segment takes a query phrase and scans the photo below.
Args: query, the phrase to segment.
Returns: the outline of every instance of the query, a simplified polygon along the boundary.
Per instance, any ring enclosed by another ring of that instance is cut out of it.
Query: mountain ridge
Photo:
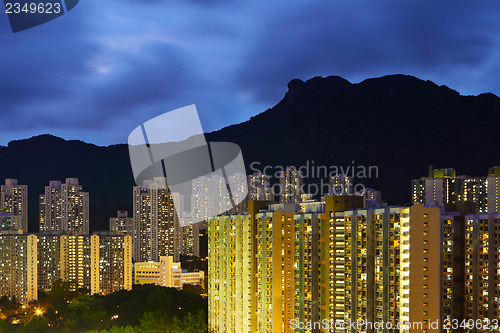
[[[474,96],[464,96],[449,87],[406,75],[399,74],[367,79],[356,84],[337,76],[315,77],[305,81],[295,79],[288,82],[288,90],[281,101],[274,106],[242,123],[231,125],[217,131],[206,133],[207,141],[229,141],[240,145],[248,172],[252,162],[259,162],[261,166],[304,166],[307,161],[326,166],[358,165],[365,166],[375,165],[380,169],[379,178],[358,180],[368,187],[380,189],[390,204],[404,204],[410,201],[410,179],[426,176],[428,165],[456,168],[458,174],[485,176],[489,167],[499,164],[500,151],[495,133],[500,122],[500,98],[492,93],[485,93]],[[12,141],[6,146],[0,146],[0,184],[6,178],[17,178],[21,184],[29,185],[30,232],[38,229],[38,197],[50,180],[63,180],[70,177],[78,177],[84,190],[90,192],[91,212],[91,230],[107,230],[109,218],[115,215],[117,210],[129,210],[131,215],[133,178],[126,144],[99,146],[78,140],[67,140],[48,134],[43,134],[32,138]]]

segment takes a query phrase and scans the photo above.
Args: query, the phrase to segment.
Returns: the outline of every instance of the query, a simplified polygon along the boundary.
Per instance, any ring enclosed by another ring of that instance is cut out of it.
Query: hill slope
[[[500,152],[498,135],[500,120],[500,98],[492,94],[482,94],[478,96],[463,96],[447,87],[403,75],[394,75],[366,80],[355,85],[339,77],[314,78],[307,81],[293,80],[287,85],[289,89],[282,101],[275,106],[243,123],[206,134],[209,141],[230,141],[240,145],[248,168],[252,162],[258,162],[261,170],[266,165],[277,166],[314,164],[328,166],[378,166],[378,178],[358,179],[365,185],[382,190],[384,198],[392,204],[404,204],[410,201],[410,179],[425,176],[429,163],[438,167],[454,167],[459,174],[486,175],[488,167],[500,164]],[[12,142],[6,147],[0,147],[0,182],[5,178],[18,178],[20,183],[29,185],[30,215],[30,231],[38,230],[38,196],[50,180],[78,177],[85,190],[90,192],[91,208],[91,230],[108,229],[108,219],[120,209],[131,209],[133,179],[126,145],[100,147],[79,141],[67,141],[47,135]]]

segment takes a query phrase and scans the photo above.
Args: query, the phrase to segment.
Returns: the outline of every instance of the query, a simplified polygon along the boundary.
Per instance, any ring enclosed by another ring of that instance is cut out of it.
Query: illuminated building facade
[[[100,294],[107,294],[122,290],[131,290],[133,278],[132,275],[132,236],[118,235],[112,232],[101,232],[97,234],[99,242],[99,287],[98,289]]]
[[[257,323],[255,332],[293,332],[291,321],[294,317],[294,303],[295,295],[294,290],[295,278],[294,261],[295,257],[294,216],[298,209],[297,205],[291,203],[271,205],[267,211],[256,214],[256,240],[255,257],[257,269],[256,274],[256,290],[257,304],[256,309]]]
[[[49,186],[45,186],[45,194],[40,196],[40,231],[45,232],[62,232],[67,233],[76,232],[82,234],[89,234],[89,193],[83,191],[81,186],[77,178],[67,178],[64,184],[59,181],[50,181]]]
[[[38,238],[38,288],[49,292],[54,282],[58,279],[75,282],[79,288],[85,288],[92,294],[106,294],[124,289],[129,291],[132,286],[132,237],[120,235],[108,232],[100,232],[99,234],[89,235],[74,235],[40,234]]]
[[[199,228],[195,228],[193,225],[188,223],[182,227],[182,254],[187,256],[191,256],[195,255],[194,235],[197,231],[198,235],[197,240],[198,241],[197,248],[197,252],[196,256],[199,257]]]
[[[92,294],[99,293],[99,237],[87,235],[62,235],[60,241],[61,245],[60,258],[60,278],[67,281],[75,282],[79,288],[85,288]]]
[[[172,256],[161,256],[159,262],[140,262],[134,263],[134,284],[153,284],[166,287],[182,289],[185,284],[199,285],[204,288],[204,271],[193,272],[189,272],[181,268],[181,263],[174,261]]]
[[[496,167],[490,168],[489,173],[487,177],[487,208],[488,213],[493,213],[500,212],[500,167],[498,166]]]
[[[0,237],[0,296],[5,296],[23,303],[27,303],[38,298],[37,277],[37,237],[34,235],[25,235],[11,231],[9,232],[1,232]]]
[[[126,211],[118,211],[117,213],[117,217],[114,217],[110,218],[109,229],[110,231],[115,233],[116,234],[133,236],[133,218],[129,218],[128,216],[128,212]]]
[[[270,185],[270,176],[260,173],[255,173],[252,175],[248,176],[248,200],[258,201],[256,200],[265,201],[274,201],[274,196],[273,191]]]
[[[54,234],[42,233],[37,236],[38,246],[38,289],[48,292],[50,291],[55,281],[61,277],[61,234]]]
[[[301,194],[303,194],[302,185],[303,187],[303,177],[299,171],[292,167],[287,167],[285,170],[281,171],[279,176],[280,184],[280,191],[279,195],[280,199],[280,203],[299,203],[301,199]]]
[[[17,231],[22,229],[22,227],[20,223],[20,219],[16,219],[8,210],[8,209],[4,207],[0,207],[0,230],[3,231]]]
[[[457,176],[455,169],[434,169],[430,168],[428,177],[412,180],[412,204],[423,203],[428,205],[435,204],[445,206],[449,211],[454,209],[448,207],[453,204],[468,202],[474,204],[474,211],[479,212],[487,212],[487,177],[479,177]]]
[[[255,271],[252,267],[254,258],[252,249],[255,231],[252,225],[252,217],[248,214],[241,214],[237,215],[226,215],[210,218],[208,222],[209,246],[209,283],[208,287],[209,317],[209,328],[218,332],[254,332],[252,326],[255,303],[254,287],[252,282]]]
[[[500,224],[500,213],[466,215],[465,258],[466,281],[465,286],[465,314],[467,319],[479,320],[488,319],[498,319],[500,314],[498,297],[500,296],[498,285],[500,276],[500,250],[499,252],[500,240],[499,230]],[[470,332],[476,332],[476,330],[470,330]]]
[[[344,321],[345,317],[346,270],[345,265],[346,247],[351,245],[346,243],[345,235],[346,231],[346,225],[344,215],[344,211],[351,209],[362,207],[362,197],[356,196],[329,196],[325,198],[325,214],[320,226],[320,308],[320,318],[325,319],[332,323]]]
[[[211,329],[222,332],[285,332],[292,329],[290,322],[319,323],[326,319],[331,325],[329,329],[301,327],[296,332],[393,332],[398,323],[412,323],[407,327],[401,327],[398,331],[402,333],[425,332],[453,332],[442,327],[445,320],[463,320],[487,318],[498,318],[498,286],[500,267],[500,217],[499,213],[467,215],[457,212],[448,212],[439,205],[416,204],[410,207],[386,206],[363,207],[364,198],[360,196],[325,196],[323,205],[272,205],[253,208],[248,215],[227,215],[211,219],[209,226],[209,321]],[[360,320],[369,324],[359,327],[333,326]],[[250,320],[241,322],[239,318],[245,318],[238,309],[251,309]],[[246,257],[250,261],[255,270],[244,270]],[[386,323],[382,328],[372,327],[376,323]],[[244,244],[250,244],[249,250],[242,251]],[[248,302],[242,295],[251,294]],[[243,230],[251,230],[243,235]]]
[[[19,185],[17,179],[6,179],[5,184],[0,186],[0,208],[5,208],[8,213],[12,214],[11,219],[11,225],[17,229],[21,229],[24,233],[28,233],[28,189],[27,185]]]
[[[159,177],[152,180],[144,181],[144,186],[135,186],[133,189],[133,196],[134,254],[134,261],[138,262],[151,261],[158,261],[160,256],[173,256],[178,262],[182,248],[182,232],[178,215],[175,210],[174,203],[176,193],[171,194],[169,191],[166,178]]]
[[[330,179],[330,195],[333,196],[350,195],[350,196],[354,194],[354,186],[352,178],[348,176],[344,175],[340,175],[332,176]]]
[[[315,212],[303,212],[293,216],[293,229],[286,233],[283,247],[286,255],[292,252],[294,256],[292,260],[285,260],[287,266],[282,268],[283,272],[293,271],[293,289],[290,281],[285,281],[285,297],[293,292],[293,304],[283,302],[293,308],[293,313],[287,314],[284,321],[286,326],[291,327],[290,321],[294,318],[301,322],[319,322],[319,316],[320,304],[319,300],[320,288],[319,282],[320,280],[319,254],[320,250],[320,226],[322,219],[322,214]],[[288,244],[288,236],[295,242]],[[304,332],[305,330],[296,329],[299,332]],[[287,279],[288,274],[284,274]],[[289,223],[292,221],[285,221]]]

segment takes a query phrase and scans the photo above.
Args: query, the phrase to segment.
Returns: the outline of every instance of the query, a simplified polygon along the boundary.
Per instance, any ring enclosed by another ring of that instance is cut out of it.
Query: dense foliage
[[[207,300],[194,292],[150,285],[136,286],[130,291],[122,291],[103,296],[99,295],[88,295],[87,291],[82,289],[75,290],[73,283],[59,280],[55,283],[51,292],[46,294],[40,293],[39,300],[25,306],[5,298],[0,298],[0,332],[108,332],[112,333],[125,332],[183,332],[190,333],[207,332]]]

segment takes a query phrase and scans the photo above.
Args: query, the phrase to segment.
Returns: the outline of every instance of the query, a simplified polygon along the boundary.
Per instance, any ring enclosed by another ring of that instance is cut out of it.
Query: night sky
[[[286,85],[293,78],[308,79],[314,76],[340,75],[355,83],[367,78],[397,73],[408,74],[449,86],[465,95],[491,92],[500,95],[500,1],[372,0],[254,0],[250,1],[210,0],[80,0],[79,5],[62,17],[34,29],[12,34],[3,6],[0,19],[0,146],[14,140],[49,133],[68,139],[77,139],[101,145],[125,143],[130,132],[141,123],[165,112],[191,104],[197,104],[204,131],[213,131],[231,124],[242,122],[276,104],[287,90]]]

